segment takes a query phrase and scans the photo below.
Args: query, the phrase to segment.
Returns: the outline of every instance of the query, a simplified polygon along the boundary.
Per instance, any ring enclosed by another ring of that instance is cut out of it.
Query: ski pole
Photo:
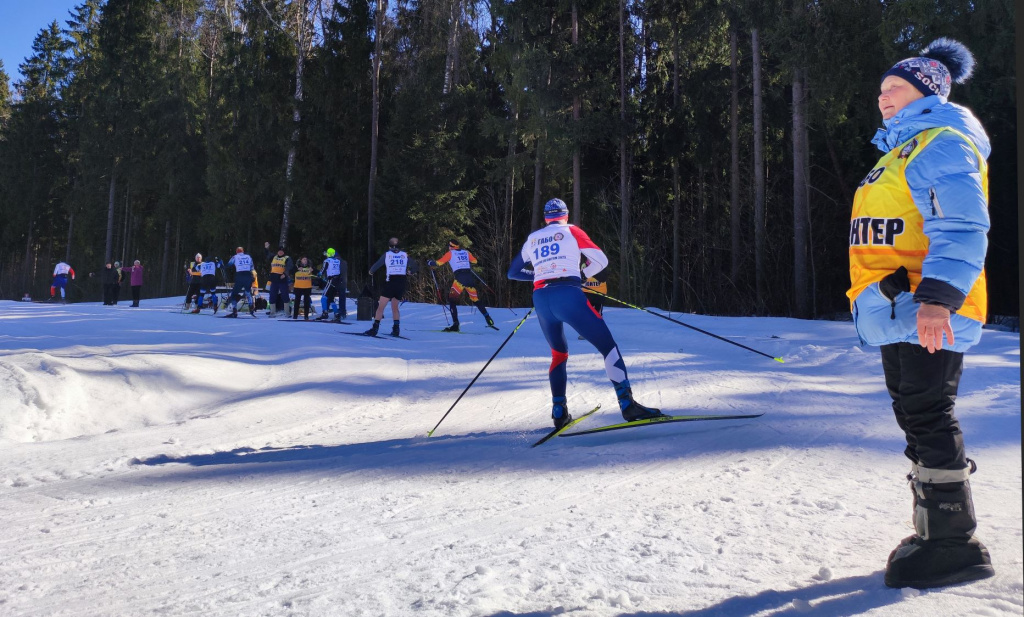
[[[495,297],[496,303],[498,299],[498,294],[474,271],[470,268],[471,273],[483,284],[486,289],[492,293]],[[514,310],[509,307],[509,310],[514,314],[512,315],[518,316]]]
[[[533,306],[527,313],[485,364],[473,379],[466,387],[455,401],[438,422],[427,434],[429,438],[454,408],[463,397],[482,374],[493,360],[525,322],[532,312]]]
[[[619,303],[634,309],[640,310],[659,317],[709,336],[722,341],[739,347],[777,361],[783,363],[784,359],[780,357],[774,357],[768,354],[722,337],[696,327],[690,325],[653,311],[626,302],[594,290],[589,290],[585,293],[591,293]]]
[[[437,283],[435,274],[433,269],[431,267],[430,272],[431,276],[435,290],[436,295],[439,301],[439,305],[441,306],[443,314],[446,320],[446,324],[450,325],[450,321],[448,317],[448,313],[445,308],[439,287]]]

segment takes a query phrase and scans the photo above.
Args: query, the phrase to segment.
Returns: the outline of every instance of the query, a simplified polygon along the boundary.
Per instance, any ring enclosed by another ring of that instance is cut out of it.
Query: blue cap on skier
[[[567,205],[561,199],[555,198],[548,201],[544,206],[544,217],[547,222],[568,218],[569,212]]]

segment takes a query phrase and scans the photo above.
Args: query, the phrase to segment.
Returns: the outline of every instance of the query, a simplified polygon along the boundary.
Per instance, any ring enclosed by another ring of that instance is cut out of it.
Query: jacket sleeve
[[[922,265],[922,279],[913,298],[922,303],[943,305],[954,311],[960,308],[983,269],[987,246],[987,235],[990,225],[987,200],[983,187],[978,156],[960,136],[947,131],[935,138],[907,165],[906,176],[915,204],[924,218],[923,229],[931,244]]]
[[[583,279],[589,278],[607,267],[608,263],[608,258],[603,252],[589,237],[583,230],[574,226],[570,228],[583,256],[584,256],[586,263],[582,269]]]
[[[525,261],[521,253],[517,253],[513,258],[507,273],[507,278],[513,280],[533,282],[534,278],[534,271],[531,263]]]
[[[386,253],[381,255],[379,259],[370,267],[369,272],[371,275],[384,264]]]

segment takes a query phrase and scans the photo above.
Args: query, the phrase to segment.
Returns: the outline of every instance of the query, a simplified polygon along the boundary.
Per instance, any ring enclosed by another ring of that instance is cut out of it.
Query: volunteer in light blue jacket
[[[882,364],[896,419],[906,436],[905,454],[912,461],[911,480],[915,534],[907,538],[889,555],[884,582],[891,587],[935,588],[994,575],[988,551],[973,535],[977,526],[968,479],[976,465],[966,457],[963,436],[953,408],[963,367],[963,352],[979,341],[987,310],[984,265],[989,227],[987,162],[991,147],[982,127],[968,109],[947,101],[953,79],[960,83],[970,76],[975,60],[961,43],[941,38],[922,50],[921,56],[902,60],[883,75],[878,103],[885,127],[872,140],[885,154],[865,178],[855,194],[849,234],[851,278],[850,298],[858,334],[863,342],[881,347]]]

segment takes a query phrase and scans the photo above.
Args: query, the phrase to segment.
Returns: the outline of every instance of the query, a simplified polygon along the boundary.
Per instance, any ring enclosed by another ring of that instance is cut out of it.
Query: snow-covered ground
[[[980,467],[972,480],[981,539],[990,547],[997,575],[985,581],[928,592],[890,590],[881,582],[886,555],[912,529],[902,436],[892,418],[876,349],[859,347],[851,323],[682,315],[686,322],[786,360],[781,364],[632,309],[609,309],[606,316],[627,363],[638,401],[674,412],[766,414],[760,419],[654,426],[583,437],[561,438],[530,448],[549,426],[548,350],[532,316],[432,436],[425,436],[527,311],[492,310],[502,332],[484,329],[481,317],[464,307],[463,335],[436,332],[446,324],[440,306],[407,304],[402,309],[404,341],[340,335],[368,324],[281,323],[266,317],[231,320],[175,312],[182,299],[144,300],[140,308],[0,302],[0,616],[483,615],[1021,615],[1024,607],[1019,336],[990,330],[967,358],[958,407],[969,451]],[[599,355],[570,335],[570,409],[577,412],[604,404],[581,428],[619,420]]]

